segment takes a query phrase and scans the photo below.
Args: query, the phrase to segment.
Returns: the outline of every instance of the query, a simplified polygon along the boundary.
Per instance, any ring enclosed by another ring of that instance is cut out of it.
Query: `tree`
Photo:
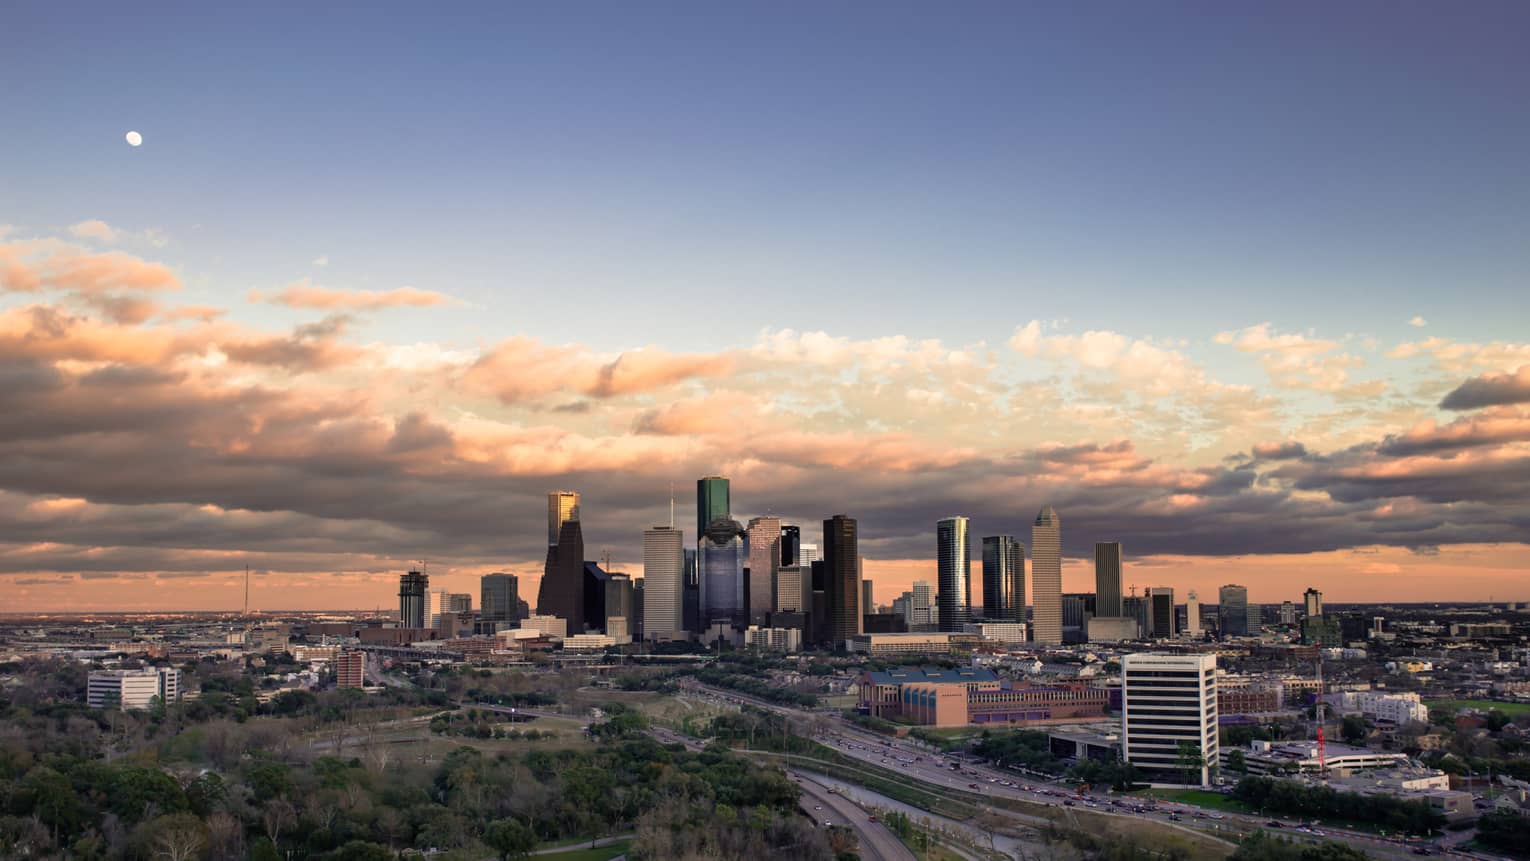
[[[503,861],[516,858],[526,857],[537,844],[536,836],[529,827],[514,819],[501,819],[490,824],[485,833],[485,842],[498,853],[498,857]]]
[[[166,861],[188,861],[199,856],[207,841],[206,829],[199,817],[190,813],[177,813],[159,817],[148,824],[152,834],[150,841],[152,857]]]
[[[1248,770],[1247,766],[1245,753],[1241,750],[1231,750],[1228,755],[1228,768],[1232,771],[1242,774],[1246,774]]]
[[[1341,736],[1346,743],[1355,744],[1361,741],[1367,736],[1369,728],[1365,719],[1359,715],[1347,715],[1343,717],[1340,730]]]
[[[262,823],[266,834],[273,846],[278,844],[281,833],[295,823],[297,814],[294,806],[284,799],[276,798],[267,801],[262,810]]]
[[[1182,741],[1178,743],[1177,766],[1184,775],[1186,784],[1201,784],[1200,776],[1202,769],[1207,765],[1198,743],[1187,741]]]

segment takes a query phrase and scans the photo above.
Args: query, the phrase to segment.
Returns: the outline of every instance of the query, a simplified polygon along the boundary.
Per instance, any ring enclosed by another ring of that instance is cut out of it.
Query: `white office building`
[[[1201,764],[1189,776],[1189,783],[1205,785],[1219,760],[1216,659],[1214,654],[1180,655],[1141,653],[1126,655],[1122,662],[1122,743],[1124,759],[1139,769],[1153,783],[1186,783],[1186,764],[1189,757],[1198,756]]]
[[[131,710],[148,709],[156,698],[165,703],[177,702],[181,697],[181,670],[169,667],[151,667],[135,670],[108,670],[91,672],[88,678],[87,705],[92,708]]]
[[[1042,508],[1033,525],[1032,540],[1032,631],[1034,641],[1039,644],[1062,644],[1062,596],[1060,518],[1049,504]]]
[[[745,632],[744,642],[747,648],[765,651],[788,652],[796,652],[801,650],[801,630],[793,628],[749,626]]]
[[[645,530],[643,552],[644,579],[643,600],[643,633],[647,640],[669,640],[684,630],[683,611],[683,581],[685,558],[682,531],[673,527],[663,526]]]

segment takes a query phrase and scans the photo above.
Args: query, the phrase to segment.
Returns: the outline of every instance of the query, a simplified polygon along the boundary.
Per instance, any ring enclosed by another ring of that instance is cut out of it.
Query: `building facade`
[[[548,545],[555,545],[559,542],[564,524],[570,521],[578,521],[580,517],[580,494],[575,491],[553,491],[548,494]]]
[[[1097,616],[1109,618],[1122,616],[1122,545],[1118,542],[1100,542],[1095,545],[1095,588]]]
[[[961,631],[971,618],[970,565],[970,549],[968,543],[969,522],[967,517],[957,516],[939,520],[936,525],[937,587],[936,599],[939,610],[939,630],[944,631]]]
[[[771,612],[776,610],[777,580],[781,562],[782,526],[779,518],[766,516],[753,518],[747,524],[748,564],[749,569],[748,610],[751,624],[762,624]]]
[[[645,530],[643,550],[643,628],[646,639],[669,640],[685,630],[683,615],[684,565],[684,551],[682,531],[669,526],[660,526]]]
[[[1062,591],[1060,518],[1049,504],[1042,508],[1033,524],[1032,539],[1032,631],[1034,641],[1039,644],[1059,644],[1063,642],[1061,599]]]
[[[400,577],[399,602],[399,618],[401,627],[418,629],[426,627],[428,611],[427,603],[428,583],[428,576],[419,571],[410,571]]]
[[[986,536],[982,540],[982,578],[983,618],[999,622],[1024,622],[1026,618],[1025,567],[1025,547],[1011,535]]]
[[[1171,587],[1150,587],[1148,591],[1149,637],[1159,639],[1173,638],[1176,634],[1174,592]]]
[[[90,672],[87,684],[87,705],[92,708],[102,709],[141,710],[149,709],[156,700],[167,705],[181,699],[181,670],[170,667],[147,667],[135,670],[107,670]]]
[[[336,681],[337,687],[342,689],[353,688],[358,689],[364,687],[365,682],[366,652],[358,650],[345,650],[337,654],[334,660],[336,672]]]
[[[746,621],[748,599],[744,589],[744,570],[747,558],[743,527],[736,521],[723,517],[712,521],[702,538],[698,551],[698,561],[700,590],[700,625],[703,630],[719,624],[743,628]]]
[[[1221,636],[1245,636],[1250,633],[1248,622],[1248,599],[1246,586],[1229,584],[1219,588],[1218,605],[1218,625]]]
[[[730,481],[722,476],[708,476],[697,480],[696,535],[699,544],[710,525],[717,519],[731,519]]]
[[[1206,785],[1219,760],[1216,656],[1212,654],[1174,655],[1151,653],[1127,654],[1122,661],[1122,726],[1123,758],[1138,768],[1150,782]]]
[[[846,649],[850,640],[859,634],[861,625],[859,560],[858,549],[858,525],[855,519],[839,514],[823,522],[823,543],[829,637],[835,651]]]
[[[491,573],[480,578],[480,617],[484,622],[507,625],[517,621],[519,601],[517,576],[505,573]]]
[[[539,586],[537,609],[538,614],[555,616],[567,620],[567,630],[570,635],[585,632],[584,547],[580,520],[570,519],[563,522],[557,543],[549,546],[542,580]]]

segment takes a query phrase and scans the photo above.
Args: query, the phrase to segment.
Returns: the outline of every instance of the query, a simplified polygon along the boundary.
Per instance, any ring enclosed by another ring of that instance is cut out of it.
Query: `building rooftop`
[[[998,682],[998,676],[993,670],[973,668],[945,669],[925,668],[902,668],[894,670],[867,673],[873,684],[940,683]]]

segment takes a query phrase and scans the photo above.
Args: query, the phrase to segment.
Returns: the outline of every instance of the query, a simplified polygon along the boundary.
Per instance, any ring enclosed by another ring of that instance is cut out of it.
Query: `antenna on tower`
[[[675,496],[674,495],[674,482],[670,481],[670,507],[669,528],[674,529]]]
[[[243,615],[248,618],[249,612],[249,586],[250,568],[247,562],[246,566],[244,584],[244,600]]]

